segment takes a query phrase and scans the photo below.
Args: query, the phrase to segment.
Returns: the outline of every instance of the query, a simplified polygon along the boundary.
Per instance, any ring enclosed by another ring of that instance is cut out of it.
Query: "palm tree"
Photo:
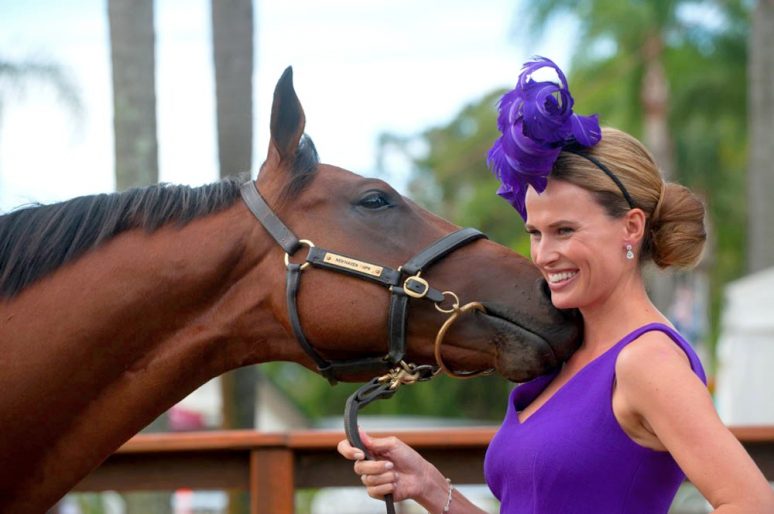
[[[2,115],[4,103],[13,96],[21,96],[27,85],[33,82],[38,82],[49,85],[56,91],[61,102],[70,109],[73,115],[79,119],[82,115],[83,106],[78,87],[63,67],[55,63],[38,60],[10,61],[0,57],[0,121]]]
[[[253,87],[253,9],[252,0],[213,0],[211,4],[213,49],[217,113],[218,152],[220,172],[221,177],[242,173],[250,170],[252,163],[252,135],[253,113],[252,103]]]
[[[76,121],[80,121],[83,114],[83,107],[79,89],[73,80],[62,66],[55,63],[34,59],[19,61],[12,61],[0,57],[0,125],[2,121],[4,104],[12,99],[23,96],[28,85],[36,82],[47,85],[53,88],[57,94],[60,102],[69,110]]]
[[[154,11],[153,0],[108,0],[114,105],[115,161],[116,188],[119,192],[128,188],[158,183],[158,156],[156,123]]]
[[[771,201],[771,194],[774,189],[774,170],[771,165],[774,160],[774,147],[771,143],[774,129],[774,54],[771,50],[774,46],[774,2],[770,0],[758,0],[752,18],[752,26],[749,47],[749,119],[750,141],[748,177],[748,196],[749,204],[748,227],[748,271],[753,272],[774,266],[774,208]]]
[[[679,15],[681,5],[693,2],[674,0],[653,0],[645,2],[610,0],[548,0],[541,2],[527,2],[519,19],[532,36],[540,35],[549,20],[562,14],[574,14],[579,23],[579,32],[573,61],[575,67],[598,71],[600,81],[616,80],[621,88],[620,99],[638,107],[638,116],[642,123],[640,132],[645,143],[654,155],[666,179],[671,179],[674,166],[672,146],[668,121],[669,85],[665,68],[665,53],[669,45],[667,35],[673,38],[684,38],[692,28]]]

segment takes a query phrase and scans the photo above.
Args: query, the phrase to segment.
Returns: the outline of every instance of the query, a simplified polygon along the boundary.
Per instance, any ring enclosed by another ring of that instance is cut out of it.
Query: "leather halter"
[[[251,180],[242,184],[240,192],[245,203],[267,231],[286,253],[286,294],[291,327],[298,342],[315,363],[320,374],[334,384],[345,374],[376,373],[400,366],[406,351],[406,328],[408,298],[426,299],[435,303],[437,308],[443,312],[453,312],[439,307],[448,295],[457,298],[452,292],[435,290],[421,275],[424,270],[453,251],[476,240],[487,236],[474,228],[465,228],[454,232],[434,242],[397,269],[369,263],[317,247],[310,241],[300,239],[280,220],[257,190],[255,183]],[[307,269],[308,265],[341,273],[380,284],[386,287],[391,293],[388,327],[389,348],[386,355],[346,360],[327,360],[318,353],[307,339],[302,329],[296,302],[301,270]],[[307,246],[309,250],[304,262],[299,264],[289,262],[289,257],[303,246]]]

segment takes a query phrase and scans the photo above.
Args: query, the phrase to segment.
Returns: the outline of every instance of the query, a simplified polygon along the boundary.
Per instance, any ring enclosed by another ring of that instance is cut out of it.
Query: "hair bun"
[[[660,268],[675,267],[691,267],[695,265],[701,256],[706,239],[705,220],[705,206],[699,197],[684,186],[674,183],[665,183],[662,189],[661,196],[651,218],[650,229],[652,234],[650,251],[652,259]]]

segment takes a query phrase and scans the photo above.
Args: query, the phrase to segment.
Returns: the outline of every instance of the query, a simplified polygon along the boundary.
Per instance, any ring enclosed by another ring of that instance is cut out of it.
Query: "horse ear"
[[[268,160],[279,157],[279,161],[292,162],[295,157],[295,153],[305,128],[305,116],[300,102],[293,87],[292,67],[288,66],[281,76],[275,88],[271,116],[269,154]],[[278,152],[279,156],[272,156],[273,151]]]

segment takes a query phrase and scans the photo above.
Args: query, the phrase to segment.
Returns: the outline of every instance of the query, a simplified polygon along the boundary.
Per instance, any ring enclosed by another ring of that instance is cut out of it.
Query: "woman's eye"
[[[532,229],[534,230],[528,230],[526,231],[527,233],[531,239],[535,239],[539,238],[540,234],[540,232],[536,230]]]
[[[561,235],[569,235],[573,233],[574,231],[575,230],[569,227],[562,227],[558,229],[558,233]]]
[[[372,191],[363,196],[357,205],[367,209],[376,210],[388,207],[391,205],[389,200],[387,196],[382,192],[378,191]]]

